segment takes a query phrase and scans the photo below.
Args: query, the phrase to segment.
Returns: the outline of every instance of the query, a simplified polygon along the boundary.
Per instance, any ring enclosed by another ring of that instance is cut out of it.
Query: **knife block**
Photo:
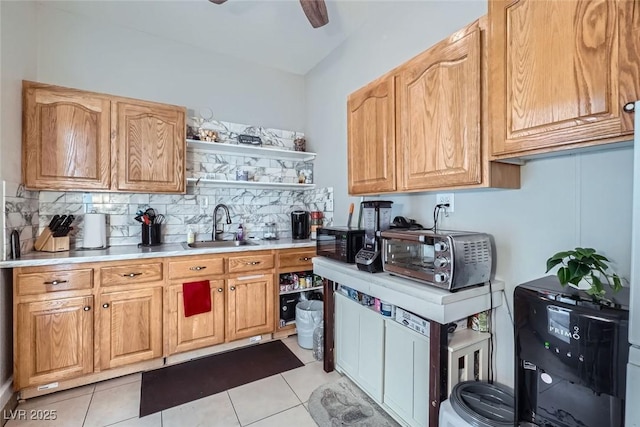
[[[53,237],[51,230],[47,226],[43,231],[34,243],[34,249],[38,251],[53,252],[69,251],[69,236]]]

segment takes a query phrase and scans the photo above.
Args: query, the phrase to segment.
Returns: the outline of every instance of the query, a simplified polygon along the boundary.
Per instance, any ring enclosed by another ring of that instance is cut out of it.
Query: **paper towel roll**
[[[84,217],[83,244],[83,248],[99,248],[106,247],[106,227],[105,214],[91,213],[86,213]]]

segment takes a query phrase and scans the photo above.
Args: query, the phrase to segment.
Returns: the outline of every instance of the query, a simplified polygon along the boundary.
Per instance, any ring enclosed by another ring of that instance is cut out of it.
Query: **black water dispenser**
[[[628,337],[629,288],[625,288],[614,294],[610,289],[605,301],[597,302],[583,291],[568,287],[562,288],[554,275],[517,286],[514,293],[515,338],[515,358],[516,420],[541,426],[568,427],[624,427],[626,368],[629,348]]]

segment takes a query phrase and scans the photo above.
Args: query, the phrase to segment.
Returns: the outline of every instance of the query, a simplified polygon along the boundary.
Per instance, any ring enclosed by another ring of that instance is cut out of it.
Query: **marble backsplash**
[[[18,230],[20,235],[21,245],[21,252],[25,253],[33,250],[33,244],[38,234],[39,220],[38,208],[39,202],[39,192],[26,190],[22,184],[4,181],[3,201],[5,220],[5,245],[2,249],[2,259],[8,259],[10,252],[10,245],[9,236],[13,230]]]
[[[232,224],[228,225],[219,216],[219,224],[224,223],[224,232],[235,232],[241,223],[247,237],[261,238],[265,223],[276,222],[281,238],[291,237],[290,212],[297,209],[324,211],[325,224],[331,224],[333,219],[333,188],[326,188],[310,190],[234,189],[190,185],[186,195],[138,194],[130,193],[92,193],[40,191],[36,213],[26,214],[22,222],[37,221],[35,236],[24,230],[22,235],[31,239],[31,249],[38,229],[43,229],[55,214],[73,214],[76,218],[73,224],[74,230],[70,233],[72,246],[80,247],[82,243],[84,213],[92,210],[106,214],[108,245],[138,244],[141,240],[142,225],[134,219],[136,212],[151,207],[159,214],[164,214],[166,221],[162,227],[162,242],[185,242],[188,228],[195,230],[197,240],[211,240],[213,217],[213,210],[216,204],[223,203],[229,208]],[[36,205],[31,201],[31,210]],[[233,238],[229,233],[225,238]]]

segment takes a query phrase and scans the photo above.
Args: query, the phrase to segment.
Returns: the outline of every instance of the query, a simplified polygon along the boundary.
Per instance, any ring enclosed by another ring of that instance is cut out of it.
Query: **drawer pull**
[[[303,261],[304,262],[308,261],[312,259],[311,257],[301,257],[300,256],[299,261]]]
[[[217,291],[221,293],[222,291],[223,293],[223,288],[218,288]]]
[[[135,273],[131,272],[133,273],[123,274],[123,277],[126,277],[133,278],[137,276],[144,274],[140,272]]]
[[[66,280],[52,280],[54,281],[48,281],[43,283],[46,285],[56,285],[64,283],[68,283],[68,281]]]
[[[199,271],[207,268],[205,267],[207,266],[195,266],[188,268],[193,271]]]
[[[86,306],[82,309],[85,311],[90,311],[91,309],[91,307],[90,306]]]
[[[262,261],[253,261],[249,262],[246,262],[245,265],[257,265],[262,263]]]
[[[104,308],[109,308],[109,304],[107,303],[105,303],[101,306]]]
[[[233,286],[231,286],[230,289],[232,291],[234,291],[236,288]]]

